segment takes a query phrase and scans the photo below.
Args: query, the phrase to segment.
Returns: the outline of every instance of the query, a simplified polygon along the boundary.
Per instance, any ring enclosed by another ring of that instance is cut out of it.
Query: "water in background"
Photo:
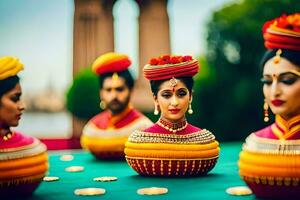
[[[66,112],[50,113],[45,113],[37,112],[27,113],[25,112],[22,116],[18,127],[12,128],[15,130],[25,134],[33,136],[39,138],[70,138],[72,134],[72,119],[71,115]]]

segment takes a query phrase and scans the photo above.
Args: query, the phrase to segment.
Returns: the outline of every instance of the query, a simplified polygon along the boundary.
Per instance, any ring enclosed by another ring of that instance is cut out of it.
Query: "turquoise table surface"
[[[224,191],[229,187],[245,185],[238,175],[238,171],[237,162],[242,143],[238,142],[226,143],[221,144],[221,150],[220,157],[214,169],[206,176],[200,177],[176,178],[140,177],[134,170],[133,171],[125,161],[96,161],[93,156],[87,152],[81,151],[55,151],[49,152],[50,168],[48,176],[59,176],[61,180],[52,182],[43,182],[35,192],[29,199],[44,200],[91,199],[156,199],[229,199],[235,200],[242,199],[255,199],[255,195],[241,196],[231,196]],[[74,190],[80,188],[85,188],[88,187],[98,187],[106,189],[106,194],[99,196],[75,196]],[[166,187],[169,191],[167,194],[154,196],[138,195],[137,190],[146,187]],[[111,182],[94,182],[93,178],[101,176],[117,176],[119,180]],[[84,166],[85,170],[82,172],[71,173],[64,170],[66,167],[75,165]],[[74,160],[67,162],[60,161],[60,156],[70,153],[74,156]]]

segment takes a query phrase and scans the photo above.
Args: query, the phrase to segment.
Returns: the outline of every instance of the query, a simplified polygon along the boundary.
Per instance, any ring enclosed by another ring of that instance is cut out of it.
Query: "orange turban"
[[[2,80],[8,78],[8,77],[17,75],[18,72],[22,70],[23,70],[23,65],[24,64],[20,63],[19,59],[13,57],[7,56],[5,57],[0,58],[0,80]]]
[[[294,13],[296,14],[288,15],[283,15],[280,17],[270,21],[266,22],[263,27],[263,35],[265,42],[265,47],[268,49],[286,49],[291,50],[300,51],[300,13]]]
[[[152,58],[149,62],[149,64],[145,65],[143,70],[145,78],[146,78],[150,80],[160,80],[169,79],[173,77],[192,77],[199,72],[199,65],[197,60],[192,58],[191,56],[175,56],[165,55],[157,58]]]
[[[95,73],[99,75],[103,74],[108,73],[120,72],[125,70],[128,69],[131,64],[131,61],[128,56],[124,55],[125,54],[120,54],[112,52],[101,55],[97,58],[92,65],[92,69]]]

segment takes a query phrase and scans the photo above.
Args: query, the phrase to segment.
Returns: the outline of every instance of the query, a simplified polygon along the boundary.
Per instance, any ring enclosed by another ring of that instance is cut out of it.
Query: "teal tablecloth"
[[[207,176],[191,178],[164,178],[142,177],[132,170],[126,162],[116,161],[97,161],[89,153],[82,151],[77,151],[71,152],[74,156],[74,160],[69,162],[63,162],[59,160],[61,154],[66,154],[66,152],[50,152],[50,170],[48,176],[59,176],[61,180],[54,182],[43,182],[30,199],[46,200],[89,199],[168,199],[230,199],[234,200],[243,199],[255,199],[255,195],[245,196],[234,196],[228,195],[225,191],[228,187],[245,185],[238,175],[237,160],[241,147],[241,143],[223,143],[221,146],[221,154],[216,166]],[[82,196],[76,196],[73,190],[84,187],[98,187],[106,189],[106,194],[101,196],[94,196],[90,197]],[[154,196],[142,196],[137,194],[137,189],[145,187],[153,187],[165,187],[169,189],[168,193],[164,195]],[[114,182],[94,182],[92,178],[100,176],[117,176],[118,180]],[[72,173],[63,171],[65,168],[74,165],[78,165],[86,167],[83,172]]]

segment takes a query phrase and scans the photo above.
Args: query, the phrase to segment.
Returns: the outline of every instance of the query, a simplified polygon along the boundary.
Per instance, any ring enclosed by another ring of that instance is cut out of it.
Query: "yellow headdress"
[[[8,56],[0,58],[0,80],[2,80],[8,78],[8,77],[17,75],[19,71],[23,70],[23,65],[24,64],[20,63],[19,59],[13,57]]]

